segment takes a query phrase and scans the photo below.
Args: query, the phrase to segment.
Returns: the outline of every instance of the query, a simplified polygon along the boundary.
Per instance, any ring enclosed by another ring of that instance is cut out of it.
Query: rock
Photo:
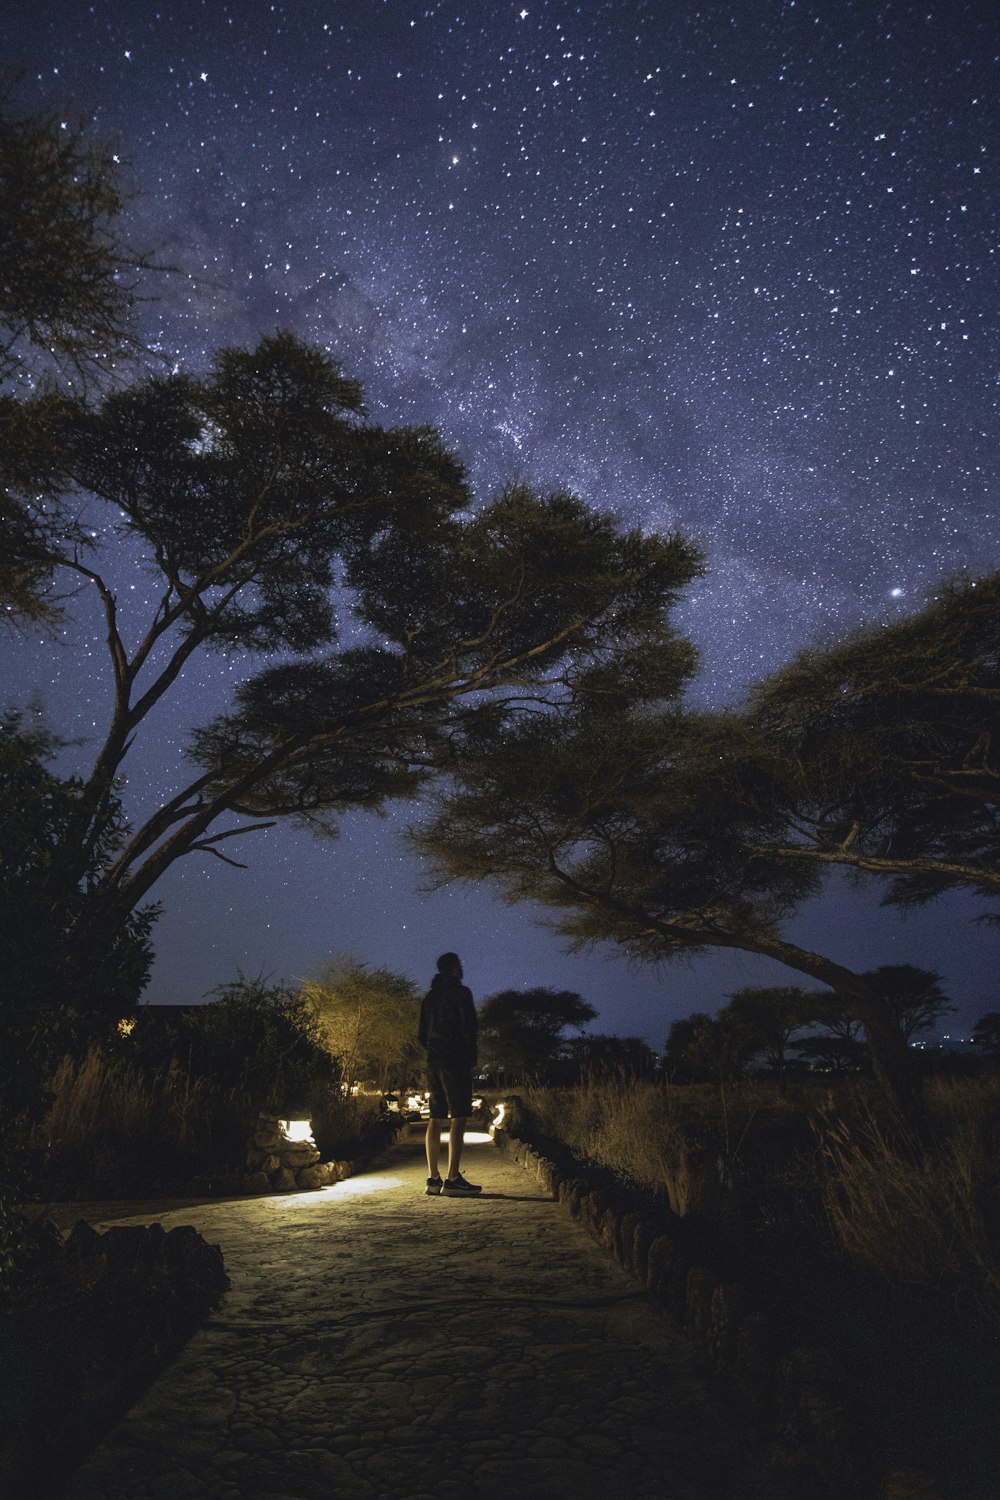
[[[278,1128],[269,1128],[256,1130],[252,1141],[252,1147],[265,1152],[270,1152],[281,1147],[286,1138]]]
[[[263,1171],[248,1173],[244,1183],[245,1189],[248,1193],[268,1193],[271,1189],[270,1177]]]
[[[272,1188],[277,1191],[287,1191],[294,1190],[297,1185],[295,1173],[291,1168],[281,1167],[276,1173],[272,1174],[271,1181]]]
[[[318,1163],[301,1169],[297,1174],[297,1183],[300,1188],[307,1189],[316,1189],[328,1186],[337,1181],[337,1173],[335,1163]]]
[[[278,1153],[281,1166],[293,1169],[311,1166],[320,1160],[320,1152],[314,1147],[304,1142],[283,1145]]]

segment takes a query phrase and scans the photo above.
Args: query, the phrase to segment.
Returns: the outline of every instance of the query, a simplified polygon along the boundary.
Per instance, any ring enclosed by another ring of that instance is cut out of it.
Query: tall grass
[[[840,1252],[852,1262],[899,1288],[935,1292],[967,1311],[1000,1321],[1000,1078],[934,1080],[927,1085],[929,1137],[917,1145],[887,1125],[873,1108],[854,1122],[826,1118],[822,1132],[825,1200],[832,1236]]]
[[[663,1086],[641,1083],[593,1083],[566,1090],[527,1089],[521,1097],[534,1129],[564,1141],[579,1155],[648,1190],[664,1195],[675,1212],[710,1217],[742,1230],[775,1235],[804,1233],[819,1247],[903,1292],[918,1290],[946,1298],[965,1311],[1000,1322],[1000,1077],[928,1079],[925,1094],[930,1123],[927,1138],[916,1144],[887,1115],[878,1095],[866,1084],[847,1083],[839,1091],[804,1086],[784,1097],[766,1084],[751,1084],[726,1092],[707,1086]]]
[[[47,1190],[54,1195],[93,1197],[180,1190],[191,1186],[192,1179],[209,1179],[242,1169],[248,1126],[248,1101],[241,1095],[215,1087],[205,1078],[195,1078],[174,1059],[160,1069],[148,1070],[122,1060],[110,1059],[95,1047],[82,1060],[64,1057],[47,1086],[54,1097],[44,1123],[50,1144],[45,1173]]]

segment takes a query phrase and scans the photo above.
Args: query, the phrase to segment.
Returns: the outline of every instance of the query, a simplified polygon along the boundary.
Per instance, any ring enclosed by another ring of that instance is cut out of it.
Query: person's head
[[[458,955],[452,951],[441,955],[437,960],[436,966],[438,973],[460,980],[463,976],[462,964]]]

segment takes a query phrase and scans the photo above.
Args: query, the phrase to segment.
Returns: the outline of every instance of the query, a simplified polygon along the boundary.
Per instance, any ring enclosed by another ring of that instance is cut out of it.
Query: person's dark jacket
[[[439,973],[434,976],[431,987],[422,1002],[418,1030],[418,1040],[426,1051],[429,1061],[472,1067],[476,1064],[478,1022],[471,991],[455,977]]]

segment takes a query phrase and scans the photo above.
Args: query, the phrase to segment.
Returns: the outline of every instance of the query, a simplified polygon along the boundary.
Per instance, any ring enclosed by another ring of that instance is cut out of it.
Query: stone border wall
[[[0,1493],[8,1500],[32,1500],[59,1494],[68,1475],[167,1364],[214,1307],[229,1284],[219,1247],[208,1244],[192,1226],[116,1225],[99,1232],[82,1219],[65,1238],[50,1220],[38,1219],[27,1228],[25,1242],[31,1257],[30,1279],[16,1301],[4,1312],[0,1358]]]
[[[694,1256],[680,1231],[670,1232],[668,1220],[623,1207],[587,1176],[586,1168],[576,1161],[571,1175],[508,1128],[495,1132],[494,1145],[530,1173],[625,1271],[645,1286],[650,1296],[725,1383],[770,1442],[776,1495],[798,1498],[808,1493],[812,1500],[940,1500],[940,1490],[928,1475],[914,1471],[874,1474],[858,1460],[852,1436],[847,1374],[824,1347],[786,1347],[769,1316],[754,1305],[749,1289]]]

